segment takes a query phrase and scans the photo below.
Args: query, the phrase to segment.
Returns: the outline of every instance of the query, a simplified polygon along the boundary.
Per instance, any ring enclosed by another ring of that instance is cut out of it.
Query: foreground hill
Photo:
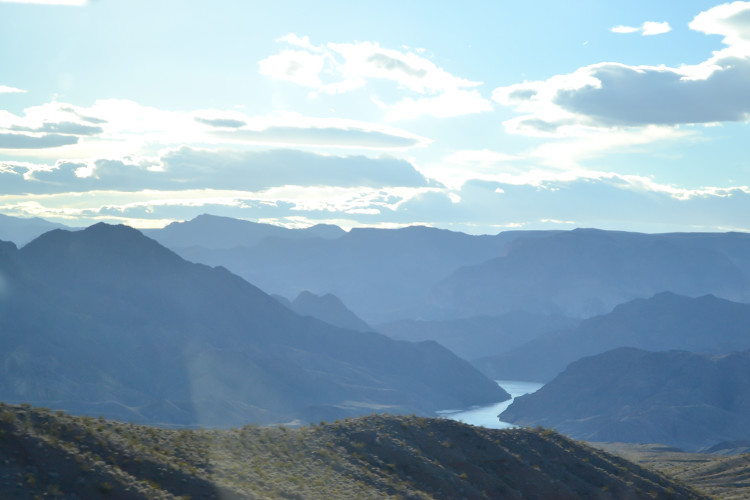
[[[607,442],[660,443],[692,451],[707,448],[718,443],[750,439],[750,351],[711,358],[683,351],[651,352],[630,348],[620,348],[609,352],[577,361],[537,392],[517,398],[500,416],[501,420],[522,425],[539,425],[551,427],[578,439]]]
[[[515,310],[580,317],[589,317],[610,312],[614,306],[636,298],[645,298],[664,291],[694,297],[710,294],[734,301],[750,302],[750,233],[695,233],[647,234],[587,229],[577,229],[535,238],[518,238],[510,244],[505,255],[457,271],[434,288],[430,297],[430,304],[452,312],[455,316],[496,315]]]
[[[583,357],[601,353],[619,347],[627,346],[654,351],[677,349],[709,354],[717,354],[750,349],[750,305],[737,303],[711,296],[691,298],[664,292],[647,299],[637,299],[618,306],[610,313],[585,320],[577,327],[541,337],[501,355],[476,360],[475,365],[491,378],[510,380],[550,381],[570,363]]]
[[[7,497],[23,499],[39,496],[76,495],[80,498],[216,498],[227,499],[294,498],[349,499],[412,498],[595,499],[702,499],[707,497],[660,474],[547,431],[523,430],[492,430],[473,427],[448,420],[413,417],[374,416],[295,429],[248,426],[232,430],[170,430],[89,418],[79,418],[48,410],[2,405],[0,409],[0,433],[4,442],[0,452],[0,491]]]
[[[260,290],[224,269],[189,263],[132,228],[100,224],[75,232],[51,231],[18,250],[10,243],[0,244],[0,272],[4,276],[0,307],[0,398],[13,402],[30,402],[81,413],[98,414],[140,422],[175,424],[234,425],[252,422],[316,421],[379,411],[428,414],[440,409],[492,403],[510,398],[507,393],[462,360],[434,342],[416,344],[394,341],[378,333],[346,331],[312,318],[300,317]]]
[[[727,457],[706,453],[690,453],[661,445],[644,445],[624,443],[590,443],[591,445],[649,468],[661,471],[671,477],[687,483],[717,498],[724,500],[747,500],[750,496],[750,455],[732,456]]]

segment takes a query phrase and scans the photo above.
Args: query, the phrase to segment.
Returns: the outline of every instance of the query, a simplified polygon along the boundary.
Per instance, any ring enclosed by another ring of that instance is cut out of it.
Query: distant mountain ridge
[[[606,313],[617,305],[638,298],[644,298],[666,291],[692,297],[710,294],[733,301],[750,302],[750,233],[679,233],[649,234],[589,229],[566,231],[510,231],[478,236],[421,226],[392,229],[355,228],[346,233],[336,227],[324,236],[315,227],[295,230],[203,215],[191,221],[148,232],[190,261],[224,266],[268,292],[293,298],[305,290],[318,295],[335,294],[358,316],[370,324],[383,324],[401,320],[438,321],[488,316],[494,317],[516,311],[584,318]],[[265,228],[250,239],[242,241],[243,227]],[[202,228],[188,238],[172,239],[172,233],[187,234],[189,228]]]
[[[307,291],[303,291],[292,301],[279,296],[274,296],[293,311],[302,316],[310,316],[330,324],[343,328],[358,331],[375,331],[372,327],[355,315],[352,311],[347,308],[339,298],[331,294],[320,296]]]
[[[50,222],[40,218],[26,218],[14,217],[0,214],[0,241],[9,241],[14,242],[17,246],[22,246],[44,233],[56,229],[70,229],[66,225]]]
[[[737,303],[709,295],[697,298],[684,297],[666,291],[647,299],[636,299],[616,307],[612,312],[585,320],[576,327],[545,335],[500,355],[476,359],[473,363],[491,378],[543,381],[551,380],[569,364],[583,357],[597,354],[619,347],[632,347],[657,351],[677,349],[710,354],[719,354],[750,349],[750,304]]]
[[[577,361],[536,393],[517,398],[500,416],[501,420],[523,425],[540,425],[554,428],[575,438],[589,441],[659,443],[693,451],[728,441],[746,441],[750,439],[750,351],[729,354],[713,358],[683,351],[652,352],[631,348],[620,348]]]
[[[496,402],[509,396],[469,365],[435,343],[401,344],[373,332],[352,332],[294,314],[268,295],[225,269],[190,263],[129,227],[98,224],[77,232],[57,230],[45,234],[19,250],[13,244],[0,245],[0,270],[6,286],[0,306],[0,400],[28,401],[78,412],[101,414],[134,421],[176,424],[232,425],[250,422],[313,421],[378,411],[429,413],[443,408]]]
[[[163,245],[174,249],[194,247],[198,246],[210,249],[230,249],[236,247],[250,247],[255,245],[266,238],[282,238],[298,240],[311,238],[334,239],[347,233],[338,226],[326,224],[320,224],[300,229],[291,229],[281,226],[207,214],[203,214],[189,221],[172,223],[161,229],[146,229],[141,232],[154,239]]]
[[[221,265],[270,293],[293,298],[305,290],[318,295],[332,294],[338,297],[358,316],[369,324],[407,318],[443,318],[443,309],[425,307],[423,298],[435,284],[460,267],[483,262],[502,254],[508,243],[519,237],[532,238],[548,234],[553,231],[510,231],[495,235],[472,235],[424,226],[413,226],[397,229],[355,228],[343,234],[326,230],[326,234],[338,237],[321,237],[316,226],[303,230],[293,230],[210,216],[202,216],[191,221],[145,232],[189,260],[214,266]],[[243,243],[240,238],[246,228],[265,228]],[[190,228],[208,226],[191,234]],[[188,237],[173,238],[174,232]]]
[[[589,229],[577,229],[535,238],[518,238],[509,244],[506,254],[479,264],[462,268],[434,287],[428,301],[431,306],[444,308],[456,316],[495,315],[514,310],[585,318],[609,312],[617,305],[636,298],[645,298],[664,291],[694,297],[711,294],[734,301],[750,302],[750,233],[695,233],[647,234]]]

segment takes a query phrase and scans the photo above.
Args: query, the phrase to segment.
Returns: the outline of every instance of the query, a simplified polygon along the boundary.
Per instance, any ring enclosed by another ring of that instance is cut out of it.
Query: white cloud
[[[51,149],[64,147],[64,158],[99,158],[122,157],[135,154],[153,155],[166,148],[190,144],[210,145],[216,147],[232,145],[263,145],[359,149],[400,150],[423,146],[430,143],[428,139],[395,127],[350,119],[309,117],[295,113],[278,113],[262,116],[253,116],[234,110],[167,111],[120,99],[97,100],[88,108],[57,102],[26,108],[21,116],[0,109],[0,148],[24,148],[29,157],[54,161],[62,154]]]
[[[229,189],[139,190],[132,191],[98,190],[37,195],[31,200],[25,195],[0,194],[0,212],[18,216],[37,216],[62,222],[89,223],[100,221],[129,223],[141,227],[161,226],[174,219],[184,220],[206,212],[237,217],[309,225],[316,222],[335,222],[347,227],[358,226],[398,227],[415,222],[473,232],[490,232],[510,228],[542,228],[574,223],[582,226],[627,229],[637,226],[649,230],[705,230],[748,229],[745,215],[750,209],[750,187],[705,186],[690,189],[659,182],[649,177],[603,172],[589,172],[587,176],[560,177],[539,183],[509,183],[472,180],[457,190],[434,187],[356,188],[327,186],[279,186],[257,191]],[[659,222],[654,222],[653,215],[660,213]]]
[[[65,147],[67,151],[79,144],[81,139],[102,134],[104,130],[102,126],[105,121],[80,114],[74,107],[59,103],[50,103],[25,109],[23,117],[0,109],[0,149],[28,149],[30,153],[37,149],[42,154],[48,154],[45,149]]]
[[[314,118],[294,113],[281,113],[262,117],[244,117],[245,126],[221,130],[211,130],[211,136],[235,143],[250,143],[272,145],[284,144],[294,146],[332,147],[375,149],[405,149],[430,144],[430,140],[397,128],[372,123],[340,118]]]
[[[482,97],[478,91],[465,89],[480,86],[481,82],[471,81],[451,74],[422,55],[423,51],[397,50],[385,48],[374,42],[334,43],[316,46],[312,44],[307,36],[302,37],[292,33],[278,40],[295,47],[270,56],[258,62],[261,74],[276,80],[290,81],[306,87],[315,89],[315,93],[334,94],[346,93],[366,86],[368,81],[377,80],[391,81],[402,90],[424,96],[417,99],[405,98],[391,105],[377,101],[388,110],[387,119],[392,120],[413,118],[424,115],[440,117],[448,117],[491,110],[491,103]]]
[[[260,73],[276,80],[286,80],[301,85],[313,88],[319,88],[322,84],[320,76],[326,61],[326,56],[299,50],[286,50],[260,61]]]
[[[697,15],[688,25],[691,29],[708,34],[724,35],[723,43],[732,48],[736,48],[739,55],[750,56],[750,2],[735,1],[735,2],[719,5]]]
[[[652,126],[638,128],[611,129],[589,128],[582,128],[578,130],[578,134],[547,142],[526,153],[528,157],[534,159],[536,164],[563,171],[575,171],[583,169],[582,164],[586,161],[610,155],[625,153],[637,153],[640,148],[657,142],[674,141],[685,141],[697,135],[697,131],[664,126]]]
[[[412,119],[422,116],[431,116],[442,118],[478,113],[492,110],[492,103],[483,97],[477,90],[470,90],[450,89],[434,97],[428,97],[416,99],[407,98],[391,106],[386,113],[385,119],[389,121],[395,121],[407,119]]]
[[[425,58],[412,52],[402,52],[397,50],[382,48],[379,44],[372,42],[361,42],[357,43],[331,43],[327,46],[331,53],[343,59],[338,68],[344,78],[349,79],[375,78],[393,81],[406,88],[419,93],[433,92],[481,85],[481,82],[474,82],[452,75]]]
[[[643,23],[640,27],[636,27],[621,25],[610,28],[610,32],[621,34],[627,34],[639,32],[644,36],[649,36],[662,34],[670,32],[671,28],[668,22],[660,22],[648,21]]]
[[[707,33],[724,35],[727,48],[717,52],[700,64],[674,67],[641,65],[635,66],[611,62],[595,64],[581,68],[569,74],[555,76],[543,81],[528,82],[495,89],[492,98],[504,105],[514,107],[524,115],[505,122],[506,128],[512,132],[530,135],[555,137],[575,135],[585,128],[605,128],[654,125],[668,125],[750,120],[750,38],[750,2],[736,2],[732,4],[722,5],[701,13],[689,24],[692,29]],[[646,25],[640,29],[653,33],[667,28],[658,24]]]
[[[319,91],[332,94],[350,91],[365,85],[367,79],[379,79],[390,80],[410,90],[420,93],[435,92],[481,85],[481,82],[474,82],[452,75],[426,58],[412,52],[384,48],[374,42],[340,43],[331,43],[319,46],[312,45],[308,37],[300,37],[291,33],[279,40],[307,50],[286,50],[259,61],[261,73],[274,79],[287,80],[310,87],[316,87]],[[327,81],[323,83],[322,76],[324,68],[328,71]]]
[[[43,194],[111,190],[135,191],[144,189],[181,190],[204,188],[219,189],[239,189],[254,191],[289,185],[308,186],[330,186],[354,189],[364,188],[369,189],[401,187],[430,187],[439,185],[427,179],[407,161],[391,157],[339,156],[317,154],[295,150],[250,151],[226,150],[212,151],[183,147],[155,157],[132,155],[124,157],[69,159],[59,160],[51,165],[26,162],[0,161],[0,183],[6,193]]]
[[[33,201],[22,195],[0,195],[0,212],[16,216],[41,217],[52,220],[91,223],[99,221],[124,222],[138,220],[137,227],[152,227],[158,224],[147,220],[166,221],[160,213],[191,213],[195,216],[212,208],[214,212],[226,209],[251,212],[253,220],[262,217],[263,213],[279,217],[322,216],[329,218],[349,215],[372,216],[395,212],[403,203],[425,192],[439,192],[438,188],[419,188],[399,187],[383,189],[359,188],[354,189],[330,186],[281,186],[259,191],[201,189],[187,189],[179,191],[153,190],[124,191],[114,190],[97,190],[85,192],[60,193],[35,196]],[[386,221],[378,220],[377,225],[391,225],[386,216]]]
[[[653,22],[649,21],[644,23],[641,28],[642,32],[642,35],[647,36],[657,35],[667,33],[671,31],[670,25],[666,22]]]
[[[452,189],[460,189],[463,184],[471,179],[493,181],[498,181],[520,175],[530,170],[516,164],[520,157],[486,149],[480,150],[462,150],[451,153],[441,160],[421,167],[422,171],[430,178],[434,179]]]
[[[626,34],[632,33],[640,31],[640,28],[636,27],[627,26],[621,25],[610,28],[610,31],[615,33]]]
[[[21,89],[17,88],[3,85],[0,85],[0,94],[5,93],[25,93],[28,91]]]
[[[315,52],[321,52],[325,51],[322,48],[314,46],[310,41],[309,36],[304,36],[300,37],[293,33],[290,33],[278,39],[277,41],[282,41],[288,43],[289,45],[301,47]]]

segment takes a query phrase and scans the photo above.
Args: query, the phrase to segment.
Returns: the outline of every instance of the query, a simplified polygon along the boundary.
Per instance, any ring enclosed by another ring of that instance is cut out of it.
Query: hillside
[[[623,443],[589,443],[593,446],[617,455],[651,469],[659,470],[670,477],[675,478],[722,500],[745,500],[750,497],[750,454],[725,457],[707,453],[690,453],[659,445],[643,445]]]
[[[375,325],[375,330],[397,340],[416,341],[434,340],[464,359],[471,360],[493,354],[498,354],[512,350],[544,334],[577,326],[580,321],[573,318],[535,314],[522,311],[515,311],[498,316],[482,316],[458,319],[440,320],[402,320],[383,324]]]
[[[332,294],[338,297],[358,316],[370,324],[417,317],[433,319],[444,319],[444,310],[425,306],[423,297],[441,280],[463,266],[478,264],[503,254],[508,243],[520,237],[533,238],[552,233],[547,231],[509,231],[494,235],[472,235],[429,227],[415,226],[396,229],[355,228],[339,237],[310,237],[315,228],[290,230],[273,226],[266,236],[240,242],[246,227],[254,227],[251,222],[205,216],[190,221],[146,233],[188,260],[213,266],[223,266],[269,293],[293,297],[306,290],[318,295]],[[187,228],[209,226],[189,234]],[[176,231],[186,236],[178,238],[172,236]]]
[[[5,293],[0,300],[0,399],[11,402],[29,402],[84,413],[149,423],[223,425],[325,420],[377,411],[428,414],[441,409],[493,403],[510,397],[494,383],[438,344],[397,342],[377,333],[347,331],[311,318],[298,316],[260,290],[224,269],[189,263],[132,228],[99,224],[78,232],[51,231],[18,250],[11,244],[0,245],[0,271],[5,277]]]
[[[337,297],[331,294],[327,294],[320,296],[307,291],[303,291],[292,301],[281,302],[288,306],[294,312],[302,316],[310,316],[330,324],[346,329],[358,331],[373,331],[375,330],[358,317]]]
[[[42,409],[1,405],[0,490],[5,496],[22,499],[46,496],[76,495],[80,498],[210,498],[233,499],[288,498],[378,498],[438,499],[442,498],[573,499],[620,499],[627,498],[700,499],[708,498],[681,484],[615,456],[594,449],[549,431],[525,430],[492,430],[473,427],[447,420],[414,417],[372,416],[296,429],[250,426],[229,430],[171,430],[69,415]]]
[[[709,354],[717,354],[750,349],[750,305],[737,303],[711,296],[692,298],[664,292],[647,299],[637,299],[618,306],[610,313],[584,320],[577,327],[552,333],[538,338],[498,356],[485,357],[474,361],[475,365],[491,378],[513,380],[548,381],[564,370],[567,365],[583,357],[598,354],[619,347],[626,346],[655,351],[676,349]]]
[[[705,449],[721,442],[750,440],[750,351],[714,357],[703,356],[683,351],[653,352],[630,348],[620,348],[595,356],[584,358],[572,364],[563,372],[535,393],[517,398],[500,416],[501,420],[521,425],[539,425],[554,428],[577,439],[606,442],[658,443],[691,451]]]

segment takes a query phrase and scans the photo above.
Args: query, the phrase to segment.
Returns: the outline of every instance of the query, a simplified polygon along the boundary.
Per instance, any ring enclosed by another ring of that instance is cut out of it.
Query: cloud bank
[[[675,67],[659,66],[632,66],[620,63],[606,62],[583,67],[570,74],[558,75],[543,81],[527,82],[495,89],[493,99],[506,106],[514,107],[524,115],[506,122],[507,129],[512,132],[533,135],[566,135],[587,127],[623,127],[657,125],[672,126],[676,125],[724,122],[746,122],[750,117],[750,40],[750,2],[735,2],[713,8],[699,14],[689,25],[691,29],[709,34],[721,34],[726,48],[717,52],[700,64]]]

